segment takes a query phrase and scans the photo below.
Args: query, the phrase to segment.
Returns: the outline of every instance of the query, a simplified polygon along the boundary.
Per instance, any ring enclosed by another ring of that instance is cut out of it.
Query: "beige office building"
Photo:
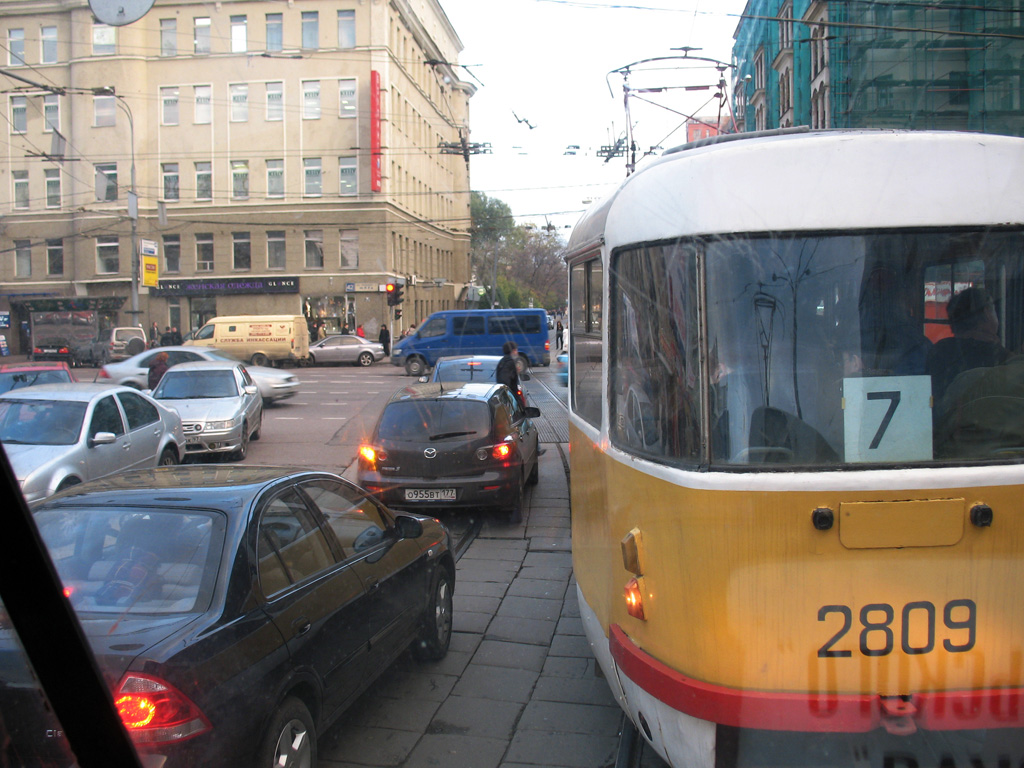
[[[323,320],[329,332],[361,324],[370,338],[389,322],[395,334],[435,310],[467,306],[469,274],[468,112],[475,86],[460,77],[457,60],[462,44],[437,0],[283,0],[158,1],[141,20],[121,27],[97,22],[86,0],[5,0],[0,6],[0,66],[7,151],[0,164],[0,311],[9,310],[10,328],[0,328],[11,352],[24,352],[31,311],[97,311],[106,325],[176,326],[186,332],[216,315],[285,313]],[[396,320],[383,292],[386,282],[406,281],[402,317]],[[133,241],[143,255],[137,264],[138,290],[133,292]]]

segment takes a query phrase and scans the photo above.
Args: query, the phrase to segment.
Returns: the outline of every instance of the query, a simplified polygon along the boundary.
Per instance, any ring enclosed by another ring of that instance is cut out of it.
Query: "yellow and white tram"
[[[1021,765],[1024,751],[1024,190],[1024,140],[1003,136],[930,132],[793,131],[705,141],[673,150],[635,173],[576,226],[569,244],[572,540],[580,605],[588,638],[617,699],[647,741],[672,767],[759,763],[743,750],[782,750],[763,759],[776,766],[821,750],[828,765]]]

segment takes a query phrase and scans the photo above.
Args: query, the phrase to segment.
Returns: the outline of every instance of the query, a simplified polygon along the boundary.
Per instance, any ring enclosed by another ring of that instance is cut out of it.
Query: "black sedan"
[[[33,508],[33,516],[113,694],[118,712],[147,765],[316,766],[316,737],[408,647],[420,659],[443,658],[450,644],[455,570],[449,532],[435,519],[391,512],[350,483],[332,474],[275,468],[194,466],[132,472],[75,487]],[[32,678],[12,679],[18,666],[6,658],[1,664],[0,699],[8,733],[37,764],[60,764],[63,740],[43,737],[56,732],[29,725],[42,718]],[[18,651],[8,643],[0,655],[10,657]]]

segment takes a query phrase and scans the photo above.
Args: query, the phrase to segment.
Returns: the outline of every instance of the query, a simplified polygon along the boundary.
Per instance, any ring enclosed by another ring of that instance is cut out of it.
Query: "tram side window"
[[[702,459],[701,399],[696,270],[696,253],[692,244],[677,243],[622,251],[613,260],[611,288],[611,361],[609,375],[610,436],[614,443],[624,449],[669,464],[693,464]]]
[[[572,377],[571,392],[573,411],[595,427],[600,427],[602,415],[601,385],[604,354],[601,332],[603,321],[602,293],[603,289],[603,271],[601,261],[596,258],[573,266],[570,272],[570,315],[571,329],[570,352],[572,359],[571,373]]]

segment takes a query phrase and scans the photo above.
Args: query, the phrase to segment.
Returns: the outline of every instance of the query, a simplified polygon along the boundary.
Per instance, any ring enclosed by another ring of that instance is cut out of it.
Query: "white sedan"
[[[108,364],[102,367],[98,375],[99,380],[108,380],[138,389],[148,389],[148,378],[149,368],[157,354],[164,352],[168,354],[168,366],[172,367],[181,363],[200,361],[239,362],[217,348],[189,346],[169,346],[153,348],[121,362]],[[264,402],[268,403],[293,396],[298,391],[300,383],[298,377],[288,371],[262,366],[247,365],[246,369],[259,390]]]
[[[0,440],[27,501],[35,501],[77,484],[129,469],[179,464],[185,454],[185,439],[181,420],[177,412],[130,388],[111,385],[79,382],[39,385],[10,391],[0,396]]]

